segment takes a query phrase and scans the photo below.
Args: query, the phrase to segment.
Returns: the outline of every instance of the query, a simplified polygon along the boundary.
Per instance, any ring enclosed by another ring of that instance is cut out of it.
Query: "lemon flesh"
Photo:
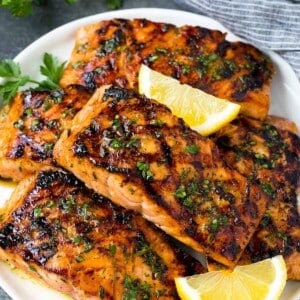
[[[224,99],[221,99],[185,84],[181,84],[178,80],[155,71],[144,65],[142,65],[139,72],[139,93],[144,95],[149,98],[154,99],[170,108],[173,114],[181,118],[193,129],[206,136],[212,134],[237,117],[240,110],[240,105],[236,104]]]
[[[287,280],[287,271],[283,256],[279,255],[278,256],[255,263],[243,266],[238,266],[231,270],[214,271],[192,276],[176,278],[175,282],[178,293],[181,299],[186,300],[212,300],[216,299],[229,300],[274,300],[279,299]]]

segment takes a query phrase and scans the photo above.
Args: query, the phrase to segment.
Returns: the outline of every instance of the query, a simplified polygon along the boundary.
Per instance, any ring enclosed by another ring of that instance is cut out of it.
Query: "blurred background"
[[[11,15],[11,10],[0,8],[0,35],[1,39],[0,44],[0,59],[13,58],[27,46],[38,38],[44,34],[57,27],[79,18],[107,11],[111,10],[108,3],[112,3],[117,1],[95,0],[78,0],[72,4],[67,4],[67,2],[63,0],[46,0],[44,4],[40,5],[34,5],[32,12],[29,16],[17,18]],[[173,1],[149,0],[123,0],[123,3],[119,9],[139,8],[144,7],[153,7],[175,9],[180,9],[180,6]]]

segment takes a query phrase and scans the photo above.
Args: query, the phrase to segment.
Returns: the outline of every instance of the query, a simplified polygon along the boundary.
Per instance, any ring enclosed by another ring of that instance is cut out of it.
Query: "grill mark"
[[[31,137],[25,134],[19,134],[15,140],[14,144],[15,144],[8,154],[7,157],[13,159],[24,157],[25,155],[30,157],[33,161],[37,161],[39,162],[44,161],[47,159],[52,159],[53,155],[52,154],[52,149],[47,151],[43,146],[44,145],[38,142],[37,142]]]
[[[248,167],[242,167],[241,173],[253,176],[252,181],[265,183],[267,177],[275,192],[270,198],[267,207],[266,213],[262,219],[256,232],[252,238],[245,251],[245,256],[254,262],[280,254],[286,258],[296,252],[299,252],[299,238],[294,232],[298,230],[300,223],[299,215],[297,209],[297,201],[296,188],[300,177],[299,168],[299,151],[297,151],[300,139],[291,132],[287,131],[268,123],[265,123],[245,118],[241,118],[234,121],[233,123],[238,133],[232,132],[230,136],[225,134],[217,137],[217,144],[222,150],[229,164],[235,168],[235,163],[239,169],[238,161],[231,163],[230,157],[232,153],[241,154]],[[255,156],[261,147],[268,151],[268,160],[274,160],[275,163],[272,169],[265,168],[255,162]],[[252,145],[247,143],[247,141],[261,141]],[[251,216],[253,205],[247,207]],[[283,219],[278,219],[279,213]],[[251,171],[247,172],[250,167]],[[284,221],[284,225],[280,224]]]
[[[70,273],[74,264],[79,263],[72,253],[77,253],[80,248],[86,246],[89,248],[80,254],[84,255],[85,251],[95,251],[101,258],[106,257],[111,261],[114,272],[125,278],[127,273],[118,272],[118,267],[114,265],[114,251],[124,256],[124,261],[131,258],[127,255],[135,255],[143,258],[143,263],[148,265],[152,271],[152,277],[149,284],[151,288],[149,292],[153,298],[160,289],[153,285],[151,280],[160,281],[165,290],[165,296],[176,296],[174,283],[169,274],[169,267],[165,263],[160,255],[147,239],[144,233],[150,229],[152,225],[144,226],[141,218],[137,219],[135,214],[111,203],[108,199],[85,188],[74,176],[62,171],[47,170],[40,173],[35,182],[35,186],[26,199],[18,214],[13,215],[10,222],[0,229],[0,247],[11,251],[21,256],[31,270],[39,273],[44,270],[61,277],[57,278],[62,284],[70,282],[75,289],[81,287],[76,285],[76,275],[74,271],[78,274],[82,273],[92,281],[99,282],[99,275],[104,269],[96,267],[85,271],[79,265]],[[83,222],[83,216],[75,209],[72,214],[62,213],[62,208],[56,205],[50,209],[61,210],[57,218],[66,229],[75,224],[77,237],[82,238],[75,241],[76,235],[68,235],[67,231],[62,231],[62,227],[56,225],[51,216],[57,215],[56,211],[48,213],[45,207],[49,200],[54,201],[60,197],[68,198],[68,195],[77,196],[74,205],[79,205],[85,202],[87,196],[91,207],[91,215]],[[192,275],[196,270],[203,272],[201,265],[188,255],[176,249],[174,250],[175,260],[171,262],[170,267],[174,269],[174,264],[178,261],[177,267],[182,268],[181,275]],[[53,268],[51,260],[64,246],[76,248],[74,250],[65,254],[70,255],[68,269],[63,265]],[[116,244],[112,244],[110,239],[111,248],[101,244],[103,235],[104,240],[108,235],[117,237],[116,233],[120,234],[120,229],[128,238],[130,245],[120,243],[116,237]],[[100,285],[96,295],[93,289],[92,295],[107,299],[113,299],[113,292]],[[40,217],[34,216],[34,212],[38,207],[43,207],[42,213],[46,215]],[[96,223],[100,218],[93,215],[100,208],[101,223]],[[96,239],[95,250],[91,250],[94,236]],[[189,268],[184,267],[182,260],[189,262]],[[163,242],[169,243],[168,237],[163,235]],[[134,236],[136,240],[135,249],[132,240]],[[99,242],[93,233],[100,235]],[[120,285],[125,284],[120,276]],[[152,239],[153,231],[149,231]]]

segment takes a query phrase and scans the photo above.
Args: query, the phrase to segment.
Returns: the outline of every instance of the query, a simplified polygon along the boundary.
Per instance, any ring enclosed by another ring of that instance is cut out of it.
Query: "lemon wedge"
[[[193,129],[206,136],[215,132],[228,123],[237,117],[241,106],[224,99],[221,99],[185,84],[182,84],[177,80],[173,78],[162,74],[151,69],[147,65],[142,65],[139,72],[139,93],[144,95],[149,98],[154,99],[170,108],[173,114],[181,118]]]
[[[175,282],[178,293],[181,299],[186,300],[213,300],[217,299],[228,300],[274,300],[279,299],[286,283],[287,275],[286,266],[282,256],[279,255],[272,258],[263,260],[259,262],[242,266],[237,266],[232,270],[226,270],[207,272],[207,273],[185,277],[176,278]]]

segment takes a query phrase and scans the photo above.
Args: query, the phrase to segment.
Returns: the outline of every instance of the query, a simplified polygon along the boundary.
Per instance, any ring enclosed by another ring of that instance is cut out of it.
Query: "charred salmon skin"
[[[70,171],[89,187],[111,199],[115,203],[138,212],[169,234],[197,251],[210,256],[217,261],[229,266],[236,264],[255,230],[265,211],[267,197],[260,187],[250,181],[239,173],[226,167],[218,155],[218,151],[213,142],[192,130],[180,119],[174,116],[166,106],[135,93],[134,91],[111,86],[100,88],[74,118],[70,127],[63,132],[54,149],[54,157],[58,164]]]
[[[288,271],[288,278],[300,280],[300,216],[297,207],[297,198],[300,194],[300,138],[295,132],[297,127],[290,121],[275,117],[269,117],[263,122],[249,118],[241,117],[219,131],[215,136],[215,140],[227,164],[259,184],[269,196],[266,212],[257,230],[246,249],[241,259],[243,263],[253,262],[281,254],[285,259]]]
[[[177,247],[167,235],[139,215],[115,205],[109,200],[86,188],[83,183],[69,173],[59,169],[43,168],[37,175],[33,175],[20,182],[7,205],[1,210],[0,233],[0,258],[21,269],[31,276],[53,288],[69,295],[78,300],[91,299],[178,299],[174,282],[174,277],[204,272],[202,265]]]
[[[155,22],[144,19],[127,20],[123,19],[112,19],[85,26],[80,29],[77,34],[74,48],[68,65],[61,80],[62,88],[71,84],[80,84],[92,90],[106,84],[111,84],[138,90],[138,74],[141,64],[146,64],[151,68],[168,76],[172,76],[180,81],[218,97],[227,99],[241,105],[241,113],[255,118],[264,119],[268,113],[270,100],[270,84],[273,72],[273,65],[267,55],[251,45],[241,42],[231,42],[226,39],[226,34],[216,30],[211,30],[198,26],[184,26],[178,27],[171,24]]]

